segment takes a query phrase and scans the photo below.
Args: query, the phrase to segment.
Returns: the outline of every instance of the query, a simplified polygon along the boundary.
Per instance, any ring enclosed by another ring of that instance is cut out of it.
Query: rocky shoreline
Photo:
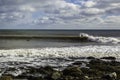
[[[120,80],[120,62],[115,60],[117,59],[114,57],[104,57],[100,58],[90,57],[85,58],[89,61],[76,61],[73,63],[72,63],[63,69],[62,70],[58,68],[56,70],[54,67],[47,65],[49,66],[39,67],[26,67],[28,68],[24,67],[20,67],[19,69],[12,68],[6,69],[7,73],[5,73],[5,71],[1,71],[0,80]],[[15,72],[14,75],[9,74],[10,71],[16,71],[14,70],[18,70],[18,71],[15,75]],[[19,72],[22,70],[24,71],[21,73]],[[18,72],[20,73],[18,76],[17,74]],[[3,72],[3,74],[1,73]],[[19,70],[20,68],[20,71]]]

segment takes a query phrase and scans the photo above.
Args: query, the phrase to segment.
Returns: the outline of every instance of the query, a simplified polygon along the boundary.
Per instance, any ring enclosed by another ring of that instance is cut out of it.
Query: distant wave
[[[94,36],[84,33],[80,33],[80,37],[82,37],[86,38],[90,41],[104,43],[114,43],[115,44],[120,43],[120,40],[116,38],[112,37],[106,37],[98,36]]]

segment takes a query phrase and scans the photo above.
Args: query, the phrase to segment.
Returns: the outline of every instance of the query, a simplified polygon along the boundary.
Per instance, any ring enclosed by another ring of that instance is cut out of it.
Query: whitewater
[[[80,33],[80,37],[85,37],[90,41],[101,43],[108,43],[112,44],[110,43],[116,44],[120,43],[120,39],[119,39],[112,37],[106,37],[98,36],[94,36],[84,33]]]
[[[75,58],[80,57],[87,57],[91,56],[99,58],[102,57],[107,57],[112,56],[118,58],[120,58],[120,46],[105,46],[89,45],[91,46],[86,46],[70,47],[54,48],[47,48],[31,49],[16,49],[4,50],[0,50],[0,56],[3,57],[9,57],[7,58],[14,57],[18,57],[16,58],[21,57],[21,58],[23,57],[27,57],[25,58],[29,57],[27,58],[32,57],[47,58],[62,58],[77,57]],[[19,59],[12,59],[17,61]],[[11,61],[13,60],[11,59],[10,59]],[[2,61],[4,61],[3,59]]]

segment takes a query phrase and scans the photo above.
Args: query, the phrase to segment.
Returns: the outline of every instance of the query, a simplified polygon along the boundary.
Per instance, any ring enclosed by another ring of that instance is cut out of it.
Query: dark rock
[[[88,65],[90,68],[91,69],[94,71],[95,69],[97,73],[99,71],[106,72],[113,72],[114,70],[115,69],[111,66],[103,63],[93,63]]]
[[[1,80],[12,80],[14,79],[10,76],[2,76],[0,79]]]
[[[120,62],[114,61],[110,61],[112,62],[109,62],[111,66],[120,66]]]
[[[26,79],[31,80],[46,80],[41,77],[36,77],[30,76]]]
[[[85,75],[88,74],[88,73],[90,69],[88,68],[84,68],[86,67],[80,69],[82,70],[82,71]]]
[[[81,61],[77,61],[71,64],[74,65],[80,65],[78,66],[82,65],[82,62]]]
[[[69,59],[74,59],[72,60],[79,59],[86,59],[86,57],[69,57]]]
[[[46,74],[50,74],[54,71],[52,67],[48,66],[44,67],[37,68],[31,67],[28,68],[27,73],[34,74],[35,73]]]
[[[81,71],[80,67],[67,67],[67,68],[63,70],[63,75],[68,76],[72,76],[77,77],[81,75],[82,75],[82,71]]]
[[[56,80],[60,78],[61,77],[61,73],[59,72],[54,72],[53,74],[52,72],[51,78],[54,80]]]
[[[89,80],[87,79],[83,76],[76,77],[74,76],[64,76],[63,79],[59,79],[62,80]]]
[[[38,72],[38,69],[33,67],[28,67],[27,72],[28,73],[33,74]]]
[[[104,64],[104,61],[103,61],[99,59],[93,59],[88,63],[92,65]]]
[[[70,76],[66,76],[61,80],[75,80],[74,77]]]
[[[53,73],[55,71],[52,67],[48,66],[44,67],[41,67],[38,71],[43,74],[49,75]]]
[[[113,73],[107,74],[103,76],[102,77],[103,80],[116,80],[117,79],[117,75],[114,71]]]
[[[97,59],[94,57],[90,56],[86,58],[89,59],[91,60],[92,59]]]
[[[116,58],[114,57],[103,57],[100,59],[112,60],[116,60]]]

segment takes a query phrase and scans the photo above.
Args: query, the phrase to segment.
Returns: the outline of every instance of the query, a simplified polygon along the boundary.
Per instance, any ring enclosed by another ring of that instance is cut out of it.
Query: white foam
[[[33,59],[33,57],[46,58],[61,58],[76,57],[85,57],[92,56],[97,57],[112,56],[119,58],[120,58],[120,46],[112,45],[114,46],[94,46],[90,45],[92,46],[84,46],[74,47],[70,47],[54,48],[48,48],[32,49],[20,49],[0,50],[0,62],[3,61],[3,62],[7,60],[10,61],[29,61]]]
[[[95,36],[89,35],[85,33],[80,33],[80,37],[87,37],[88,39],[89,40],[94,42],[107,43],[116,43],[114,44],[119,43],[120,43],[120,40],[116,38],[110,37],[105,37]]]

